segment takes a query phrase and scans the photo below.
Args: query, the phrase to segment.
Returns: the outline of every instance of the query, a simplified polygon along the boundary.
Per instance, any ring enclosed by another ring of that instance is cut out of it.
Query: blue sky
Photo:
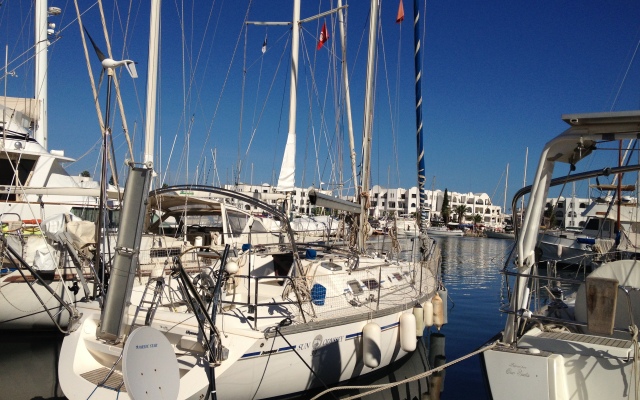
[[[423,75],[424,119],[428,186],[443,189],[489,193],[501,205],[506,164],[510,163],[509,196],[522,185],[525,149],[529,149],[528,180],[530,184],[543,144],[566,128],[560,114],[637,109],[640,105],[640,68],[633,56],[640,37],[640,3],[629,1],[606,3],[591,1],[492,2],[456,1],[426,3]],[[191,5],[163,1],[160,94],[156,164],[160,164],[169,184],[194,180],[196,169],[212,183],[211,150],[216,149],[218,174],[222,183],[232,180],[239,157],[243,162],[241,182],[271,182],[278,174],[287,131],[288,89],[288,28],[278,27],[249,27],[245,38],[243,23],[249,1],[217,0],[213,3]],[[372,174],[373,184],[408,187],[416,184],[413,67],[412,1],[404,1],[406,18],[402,26],[395,23],[398,0],[382,0],[382,36],[378,66]],[[305,24],[302,32],[298,124],[298,170],[296,184],[307,186],[337,182],[330,172],[339,170],[337,142],[341,142],[344,180],[350,179],[345,133],[336,134],[335,122],[332,53],[340,51],[334,20],[329,17]],[[62,36],[50,49],[49,97],[50,149],[64,149],[68,156],[81,159],[68,167],[71,172],[96,171],[100,137],[73,2],[50,1],[64,11],[55,21]],[[104,4],[115,58],[127,57],[137,61],[140,79],[120,78],[130,133],[135,132],[136,156],[139,160],[144,120],[148,19],[148,1],[126,3]],[[348,1],[348,55],[356,147],[360,149],[361,136],[369,1]],[[9,0],[0,5],[0,38],[9,48],[9,60],[17,58],[31,43],[33,34],[25,26],[32,4]],[[248,20],[290,21],[291,0],[253,0]],[[31,62],[13,68],[19,76],[7,78],[7,93],[18,97],[33,90],[28,78]],[[96,41],[106,51],[97,7],[84,4],[83,21]],[[331,8],[332,1],[302,2],[302,19]],[[113,131],[120,164],[126,158],[120,118],[115,116]],[[314,50],[322,22],[327,22],[331,38],[321,51]],[[260,50],[266,34],[269,49],[263,56]],[[104,83],[100,93],[103,112],[106,89]],[[92,65],[97,80],[99,66],[94,57]],[[184,15],[184,33],[180,33],[180,14]],[[243,63],[247,71],[243,81]]]

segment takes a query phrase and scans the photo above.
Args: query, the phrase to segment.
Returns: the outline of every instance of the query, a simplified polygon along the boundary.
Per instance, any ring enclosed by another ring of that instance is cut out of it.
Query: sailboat
[[[508,231],[502,228],[500,230],[494,229],[485,229],[485,235],[487,238],[508,239],[514,239],[514,233],[512,229]],[[504,193],[503,208],[503,212],[506,213],[507,207],[507,200],[506,202],[508,186],[509,169],[509,165],[508,163],[506,169],[505,184]]]
[[[176,192],[198,192],[198,197],[229,198],[259,207],[280,220],[289,239],[278,244],[257,246],[249,242],[236,252],[227,245],[222,252],[207,255],[213,260],[209,275],[210,285],[197,287],[177,256],[173,259],[170,276],[158,275],[151,277],[140,300],[132,305],[132,281],[137,269],[136,251],[147,214],[144,209],[152,159],[147,159],[144,166],[131,171],[126,185],[123,212],[127,217],[119,232],[116,258],[103,308],[100,301],[88,301],[77,305],[82,314],[76,329],[64,338],[57,371],[62,390],[69,399],[156,398],[268,398],[288,395],[344,381],[382,368],[416,349],[417,338],[422,336],[425,324],[441,326],[444,320],[440,290],[438,246],[425,236],[421,237],[424,257],[419,261],[405,262],[365,252],[365,236],[361,234],[359,250],[297,244],[286,213],[245,194],[213,187],[190,185],[170,187],[152,191],[155,196]],[[176,312],[162,306],[161,295],[168,279],[176,281],[190,312]],[[378,15],[378,0],[371,1],[368,81],[373,82]],[[156,52],[160,2],[154,1],[151,22],[150,59]],[[317,200],[353,211],[369,211],[363,206],[319,195]],[[293,34],[299,27],[300,2],[294,1]],[[365,140],[370,133],[372,103],[368,100]],[[184,197],[184,208],[194,208],[188,197]],[[368,85],[368,99],[374,86]]]
[[[47,0],[37,0],[34,5],[35,25],[35,93],[33,98],[21,98],[2,96],[0,100],[0,184],[2,188],[0,195],[0,253],[2,261],[0,276],[0,330],[13,329],[65,329],[74,314],[71,305],[79,279],[71,277],[77,272],[66,246],[74,241],[69,235],[85,241],[87,234],[87,224],[80,217],[86,218],[98,210],[100,189],[97,182],[85,177],[72,176],[64,169],[64,163],[74,161],[59,150],[48,150],[47,91],[47,50],[52,32],[48,19],[60,14],[60,8],[47,7]],[[117,192],[112,190],[110,204],[117,196]],[[6,65],[5,80],[9,76]],[[70,285],[75,288],[70,291],[66,285]],[[59,234],[66,237],[60,241]]]
[[[640,111],[626,111],[586,114],[569,114],[561,117],[570,127],[546,144],[542,152],[533,185],[522,189],[515,195],[513,205],[524,194],[531,193],[522,229],[517,236],[516,250],[506,262],[504,272],[509,282],[509,303],[502,308],[507,314],[504,331],[497,335],[497,342],[489,345],[483,356],[486,374],[493,399],[633,399],[639,388],[637,371],[638,353],[637,337],[640,305],[640,263],[626,251],[628,246],[621,241],[615,249],[615,258],[604,262],[594,271],[581,278],[579,274],[566,278],[553,275],[551,268],[540,273],[536,255],[539,225],[545,211],[549,188],[587,179],[615,174],[620,184],[624,174],[640,170],[639,164],[619,165],[618,160],[597,170],[574,173],[578,164],[589,164],[590,155],[601,150],[606,151],[623,140],[635,140],[640,132]],[[567,164],[571,173],[552,179],[556,164]]]

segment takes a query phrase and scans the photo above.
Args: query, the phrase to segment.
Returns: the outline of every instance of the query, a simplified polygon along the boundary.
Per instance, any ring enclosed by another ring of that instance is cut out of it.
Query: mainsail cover
[[[287,138],[282,164],[278,181],[277,188],[278,191],[293,191],[295,182],[295,170],[296,136],[296,132],[289,132]]]

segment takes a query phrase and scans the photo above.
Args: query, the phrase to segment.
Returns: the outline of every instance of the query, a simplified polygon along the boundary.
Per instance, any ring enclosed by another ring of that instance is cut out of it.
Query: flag
[[[320,50],[327,41],[329,37],[329,35],[326,26],[326,22],[325,22],[322,27],[318,43],[317,48],[317,50]]]
[[[397,14],[396,23],[401,23],[404,19],[404,11],[403,4],[402,0],[400,0],[400,1]]]
[[[262,53],[264,54],[266,52],[267,48],[267,37],[265,34],[265,38],[262,46]]]

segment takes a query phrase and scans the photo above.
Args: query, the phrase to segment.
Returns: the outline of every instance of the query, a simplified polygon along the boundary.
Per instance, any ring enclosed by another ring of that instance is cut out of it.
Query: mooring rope
[[[400,381],[387,384],[375,385],[351,386],[345,386],[330,388],[311,398],[311,400],[315,400],[330,392],[340,390],[352,390],[373,388],[372,390],[352,396],[348,397],[342,400],[351,400],[356,399],[389,389],[407,383],[421,379],[443,370],[453,365],[479,354],[486,351],[495,348],[498,344],[498,340],[488,345],[448,363],[444,364],[441,366]]]

